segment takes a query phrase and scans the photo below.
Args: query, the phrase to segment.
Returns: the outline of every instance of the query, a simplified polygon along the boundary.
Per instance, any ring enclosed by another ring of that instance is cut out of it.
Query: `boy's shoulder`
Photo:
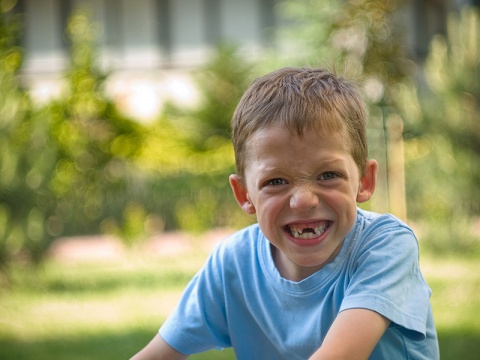
[[[256,242],[259,237],[263,236],[258,223],[254,223],[234,232],[222,241],[231,244],[250,242]]]
[[[264,236],[260,229],[259,225],[256,223],[236,231],[218,243],[213,253],[219,253],[223,255],[230,253],[235,253],[237,257],[241,253],[248,253],[255,252],[257,248],[259,242],[263,242]]]
[[[354,235],[356,246],[359,250],[369,248],[373,246],[378,247],[378,246],[395,251],[403,249],[402,251],[415,251],[418,247],[418,240],[413,230],[404,222],[392,214],[382,214],[363,210],[358,208],[357,221],[354,231]]]
[[[258,224],[254,224],[235,232],[219,242],[210,254],[209,258],[206,263],[207,268],[215,269],[216,276],[237,278],[248,277],[254,272],[262,272],[268,249],[268,241],[262,233]]]
[[[383,228],[383,229],[391,227],[392,228],[401,228],[411,232],[413,232],[411,228],[407,224],[397,217],[389,213],[383,213],[385,214],[364,210],[358,207],[357,212],[357,224],[365,228]]]

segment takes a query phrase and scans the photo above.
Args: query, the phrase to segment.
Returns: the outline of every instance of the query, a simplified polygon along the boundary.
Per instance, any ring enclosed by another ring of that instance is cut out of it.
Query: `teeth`
[[[296,238],[306,239],[310,239],[320,235],[325,231],[328,226],[329,222],[325,222],[323,225],[312,228],[311,227],[299,228],[289,227],[290,231],[291,234]]]

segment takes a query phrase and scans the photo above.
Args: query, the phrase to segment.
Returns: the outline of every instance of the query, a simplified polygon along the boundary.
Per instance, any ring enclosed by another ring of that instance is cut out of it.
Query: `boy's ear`
[[[364,202],[369,200],[373,194],[376,186],[377,175],[378,167],[378,163],[374,160],[368,160],[366,165],[366,169],[365,174],[360,180],[360,184],[356,200],[359,203]]]
[[[254,206],[251,202],[246,188],[244,184],[241,180],[238,175],[232,174],[229,178],[230,185],[234,194],[235,198],[237,202],[244,212],[251,215],[256,213],[256,210]]]

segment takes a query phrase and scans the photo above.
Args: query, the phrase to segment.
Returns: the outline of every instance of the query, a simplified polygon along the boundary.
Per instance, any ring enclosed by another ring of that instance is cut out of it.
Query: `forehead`
[[[349,147],[345,131],[326,132],[328,131],[319,132],[315,129],[304,130],[301,134],[288,130],[285,126],[274,126],[272,125],[265,128],[260,129],[253,133],[247,141],[246,146],[247,163],[250,161],[261,160],[267,157],[272,158],[278,157],[280,161],[287,156],[296,155],[299,161],[303,161],[303,155],[309,152],[318,152],[323,151],[325,155],[330,151],[341,152],[349,155]]]
[[[284,125],[280,124],[271,124],[269,125],[258,129],[250,135],[246,142],[247,145],[254,146],[255,144],[260,145],[264,143],[273,141],[277,145],[287,145],[293,141],[305,142],[307,144],[312,141],[319,142],[330,140],[331,145],[337,144],[335,148],[346,148],[346,143],[348,143],[348,132],[343,128],[337,127],[337,128],[313,127],[304,128],[299,132],[297,128],[291,129]]]

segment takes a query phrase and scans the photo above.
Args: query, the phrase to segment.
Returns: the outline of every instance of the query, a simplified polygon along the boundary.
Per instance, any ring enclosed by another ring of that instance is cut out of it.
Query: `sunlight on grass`
[[[208,256],[207,251],[194,249],[188,252],[167,257],[154,257],[143,254],[131,254],[115,261],[103,263],[65,263],[49,261],[42,267],[35,270],[17,267],[13,273],[13,286],[9,289],[0,289],[0,358],[7,360],[62,358],[66,360],[83,359],[126,359],[146,344],[155,334],[161,324],[176,304],[183,288]],[[474,359],[480,348],[478,341],[480,334],[480,277],[478,259],[440,258],[429,254],[422,256],[421,263],[426,278],[433,291],[432,300],[440,341],[442,359]],[[234,353],[230,348],[222,351],[215,350],[190,357],[195,360],[234,359]]]
[[[180,290],[172,290],[144,292],[117,291],[109,295],[105,295],[101,299],[97,297],[88,299],[84,296],[77,297],[73,296],[35,295],[34,299],[29,294],[13,296],[3,301],[0,309],[1,319],[1,325],[0,334],[15,334],[24,338],[48,339],[57,336],[64,336],[68,334],[87,333],[93,329],[103,331],[116,328],[125,328],[133,325],[147,327],[156,322],[157,328],[174,307],[180,295]]]
[[[480,264],[478,259],[472,258],[446,258],[438,259],[431,256],[422,259],[422,268],[425,276],[433,291],[431,300],[434,311],[438,331],[448,330],[469,331],[477,333],[480,337]]]
[[[103,264],[92,263],[78,264],[64,264],[51,262],[31,274],[27,269],[17,269],[14,275],[15,287],[9,291],[4,292],[0,301],[0,335],[14,334],[26,338],[46,339],[61,335],[89,332],[93,330],[104,330],[134,326],[151,327],[153,332],[173,309],[186,283],[203,263],[205,255],[189,255],[182,257],[168,259],[130,258],[123,261]]]

